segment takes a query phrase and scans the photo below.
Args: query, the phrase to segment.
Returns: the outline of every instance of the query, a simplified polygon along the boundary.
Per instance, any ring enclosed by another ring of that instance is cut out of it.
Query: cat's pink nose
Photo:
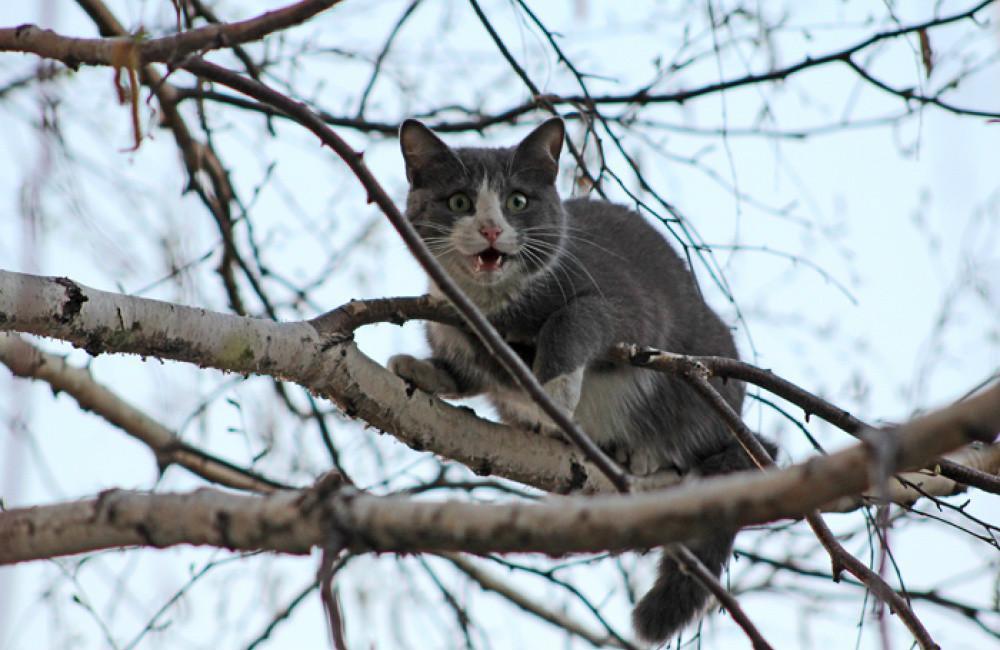
[[[484,226],[480,228],[480,232],[488,242],[489,244],[493,245],[496,241],[502,232],[501,228],[494,226]]]

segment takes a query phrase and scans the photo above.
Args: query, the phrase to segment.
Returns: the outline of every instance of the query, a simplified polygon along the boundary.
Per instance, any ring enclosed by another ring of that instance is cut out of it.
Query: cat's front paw
[[[438,367],[428,360],[418,359],[410,355],[402,354],[391,357],[387,365],[388,369],[401,378],[410,382],[425,392],[433,394],[453,394],[457,392],[456,382],[446,371]]]

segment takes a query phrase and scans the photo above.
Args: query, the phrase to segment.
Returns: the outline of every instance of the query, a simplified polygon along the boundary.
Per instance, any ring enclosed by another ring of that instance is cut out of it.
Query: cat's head
[[[400,140],[410,189],[407,201],[407,215],[435,256],[456,280],[467,287],[514,288],[550,266],[560,250],[565,232],[565,215],[555,185],[564,133],[563,121],[554,117],[536,128],[514,148],[451,148],[420,122],[408,119],[400,128]]]

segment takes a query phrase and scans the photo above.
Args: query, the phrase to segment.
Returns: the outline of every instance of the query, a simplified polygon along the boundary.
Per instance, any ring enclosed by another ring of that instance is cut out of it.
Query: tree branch
[[[338,403],[346,412],[388,432],[411,447],[432,452],[464,464],[481,474],[494,474],[551,492],[603,492],[611,487],[588,462],[564,442],[492,423],[409,387],[359,351],[351,340],[354,327],[385,320],[397,323],[414,316],[448,320],[449,307],[428,297],[353,301],[310,322],[280,324],[99,291],[64,279],[46,278],[0,271],[0,330],[14,330],[66,340],[96,355],[103,352],[128,353],[183,361],[230,372],[262,374],[289,380]],[[87,387],[92,380],[85,372],[68,369],[66,377],[57,377],[62,360],[48,359],[41,365],[29,358],[18,365],[22,372],[49,381],[90,404],[99,414],[123,409],[111,398],[105,408],[99,387]],[[134,429],[142,419],[126,410],[108,419],[148,438],[152,448],[169,453],[173,435],[168,431]],[[189,457],[180,452],[169,459],[197,472],[201,467],[213,481],[235,469],[198,454]],[[992,446],[979,453],[969,452],[976,469],[994,471],[998,452]],[[675,474],[664,474],[636,482],[637,491],[661,488],[678,482]],[[940,491],[925,485],[927,492],[938,495],[953,493],[955,487],[942,483]],[[906,503],[913,497],[912,490],[898,495]],[[843,501],[828,506],[841,511],[849,504]],[[505,442],[502,450],[495,443],[501,436]],[[906,477],[919,485],[923,479]]]
[[[852,555],[838,542],[816,508],[805,514],[805,518],[830,556],[835,578],[845,569],[862,581],[880,599],[889,604],[891,610],[898,615],[924,650],[935,650],[939,647],[904,598],[888,585],[882,577]],[[724,419],[733,434],[760,469],[772,470],[775,466],[773,460],[757,438],[742,421],[739,416],[708,381],[709,371],[702,365],[685,365],[679,366],[680,373]],[[871,447],[870,457],[865,467],[879,491],[883,491],[895,459],[887,455],[886,450],[899,451],[895,444],[900,441],[893,433],[880,438],[880,445],[865,445]],[[992,441],[1000,429],[1000,383],[991,392],[995,393],[994,403],[987,407],[995,411],[998,422],[988,434],[978,440]],[[874,472],[868,468],[878,468]]]
[[[455,407],[417,390],[369,359],[351,340],[351,331],[319,330],[310,322],[277,323],[96,290],[63,278],[50,278],[0,271],[0,331],[18,331],[63,339],[95,355],[107,352],[135,354],[187,362],[228,372],[266,375],[294,382],[337,403],[344,412],[394,436],[414,449],[427,450],[462,463],[482,475],[494,474],[551,492],[602,492],[613,488],[601,472],[576,450],[562,441],[479,419],[468,409]],[[676,474],[668,474],[640,481],[641,489],[676,482]]]
[[[772,372],[736,359],[721,357],[680,355],[634,344],[620,343],[610,348],[605,358],[609,361],[674,373],[705,372],[712,377],[739,379],[761,387],[803,408],[807,416],[814,414],[858,438],[862,431],[874,429],[855,416]],[[1000,495],[1000,445],[989,445],[984,447],[970,447],[937,459],[926,468],[896,477],[887,485],[889,502],[909,504],[923,496],[948,496],[961,491],[961,486],[972,486]],[[416,297],[398,297],[349,302],[310,321],[322,332],[352,331],[360,327],[380,322],[390,322],[400,325],[410,320],[430,320],[462,328],[462,320],[448,303],[428,295]],[[824,510],[839,512],[854,510],[863,505],[863,498],[851,497],[824,506]],[[865,498],[876,498],[875,495],[861,495]]]
[[[514,123],[520,118],[540,108],[561,106],[586,107],[592,108],[604,105],[642,105],[664,103],[682,104],[690,100],[733,89],[769,82],[785,80],[802,72],[833,63],[841,62],[850,65],[852,56],[878,43],[948,25],[963,20],[972,19],[996,0],[982,0],[965,10],[919,23],[879,32],[850,46],[822,56],[806,58],[792,64],[761,73],[750,74],[684,90],[654,93],[647,87],[624,93],[600,95],[581,94],[573,95],[541,94],[535,89],[529,100],[493,113],[468,110],[475,117],[463,120],[436,121],[427,125],[434,131],[445,133],[452,132],[481,131],[494,125]],[[180,98],[199,97],[270,115],[285,116],[266,104],[251,101],[217,92],[195,88],[179,89]],[[321,117],[330,125],[350,128],[364,132],[394,135],[398,132],[398,124],[337,115],[320,111]],[[985,110],[961,107],[945,102],[938,97],[921,97],[910,92],[889,87],[882,84],[881,89],[892,94],[936,106],[955,114],[988,117],[1000,117],[1000,110]]]
[[[189,494],[152,494],[112,490],[88,501],[12,510],[0,514],[0,564],[123,546],[169,546],[179,544],[205,544],[240,550],[263,550],[302,554],[328,543],[332,532],[352,552],[541,552],[553,555],[584,552],[634,550],[687,540],[721,528],[734,528],[803,516],[829,501],[868,489],[872,479],[868,469],[876,454],[867,445],[861,444],[784,469],[726,475],[687,483],[665,492],[587,497],[561,497],[538,503],[487,504],[450,501],[422,502],[409,497],[379,497],[361,493],[349,486],[323,480],[318,488],[307,491],[279,491],[262,497],[234,494],[206,488]],[[972,440],[991,440],[1000,429],[1000,387],[999,383],[975,397],[914,420],[892,432],[898,453],[888,460],[893,471],[910,469]]]
[[[27,24],[11,28],[0,28],[0,51],[9,51],[31,53],[46,58],[58,60],[75,69],[82,65],[124,66],[137,67],[156,62],[165,63],[179,61],[192,54],[258,40],[269,34],[302,23],[342,0],[302,0],[285,7],[246,20],[224,24],[212,24],[160,38],[146,39],[142,34],[104,38],[76,38],[58,34],[54,31]]]

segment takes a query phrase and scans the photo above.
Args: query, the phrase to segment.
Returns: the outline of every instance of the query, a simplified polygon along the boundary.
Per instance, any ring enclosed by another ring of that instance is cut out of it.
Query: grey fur
[[[730,331],[703,300],[686,265],[652,226],[625,206],[585,199],[561,200],[554,186],[564,131],[560,119],[543,123],[515,148],[450,148],[417,121],[406,121],[400,134],[410,187],[406,213],[445,268],[528,363],[549,394],[574,417],[593,440],[641,475],[665,468],[704,474],[721,473],[752,467],[750,461],[716,414],[679,377],[601,362],[600,357],[614,342],[634,342],[685,354],[738,356]],[[427,331],[434,358],[422,362],[406,355],[392,358],[390,368],[422,389],[454,397],[486,393],[507,423],[546,427],[546,420],[472,334],[460,328],[432,323]],[[663,641],[704,610],[709,594],[665,558],[655,585],[636,607],[633,620],[638,633],[649,641]],[[735,531],[726,531],[690,546],[712,572],[721,573],[731,549]],[[497,234],[495,250],[506,254],[499,269],[479,273],[475,254],[489,247],[485,233]],[[745,392],[740,381],[715,384],[727,401],[739,412]],[[471,208],[457,215],[449,207],[449,198],[464,192]],[[515,191],[528,198],[528,207],[518,213],[507,202]]]

